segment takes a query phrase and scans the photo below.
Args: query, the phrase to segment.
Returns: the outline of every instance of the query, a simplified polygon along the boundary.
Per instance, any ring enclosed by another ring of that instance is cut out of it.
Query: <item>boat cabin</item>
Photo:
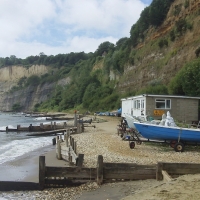
[[[121,116],[125,118],[125,112],[134,116],[141,116],[146,115],[151,116],[155,119],[162,119],[162,114],[167,114],[167,111],[169,111],[174,120],[181,121],[179,122],[191,123],[195,121],[199,121],[199,103],[200,97],[179,96],[171,95],[158,95],[144,94],[142,95],[134,96],[122,99],[121,98],[122,106],[122,111]]]

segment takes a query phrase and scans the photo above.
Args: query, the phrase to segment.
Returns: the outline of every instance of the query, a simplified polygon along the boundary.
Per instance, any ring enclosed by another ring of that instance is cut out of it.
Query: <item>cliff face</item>
[[[34,108],[35,104],[40,103],[45,101],[50,97],[52,92],[57,84],[62,86],[67,84],[71,81],[70,80],[69,78],[65,79],[61,79],[58,83],[48,83],[36,86],[30,86],[21,90],[17,90],[17,91],[11,93],[9,92],[12,87],[16,85],[17,85],[18,80],[23,77],[28,77],[32,75],[36,75],[40,76],[48,72],[51,69],[48,67],[43,65],[37,66],[39,65],[35,65],[28,68],[27,68],[20,66],[15,66],[5,67],[0,69],[0,110],[3,111],[9,111],[13,108],[11,107],[15,104],[18,104],[22,106],[22,111],[31,110]]]
[[[134,51],[136,51],[135,60],[134,58],[135,64],[133,65],[126,65],[123,77],[119,81],[118,87],[121,92],[127,91],[130,87],[134,90],[140,89],[148,85],[153,81],[158,81],[164,83],[166,86],[169,82],[184,65],[187,62],[192,60],[196,58],[195,51],[199,46],[200,36],[200,31],[199,27],[200,23],[200,0],[190,0],[187,8],[185,5],[185,1],[179,0],[175,0],[171,6],[166,19],[161,26],[156,28],[150,27],[147,31],[146,36],[143,42],[138,45]],[[192,25],[192,29],[181,30],[181,33],[176,33],[176,37],[174,41],[171,41],[170,36],[171,31],[176,31],[177,23],[181,21],[181,20],[185,20],[187,24]],[[168,44],[160,48],[158,44],[161,39],[167,40]]]
[[[135,48],[132,49],[134,57],[134,65],[129,64],[127,63],[124,69],[124,73],[119,75],[110,69],[110,80],[118,79],[118,83],[117,87],[120,92],[131,91],[135,91],[147,86],[153,82],[160,82],[167,85],[170,81],[184,65],[186,63],[196,58],[195,50],[200,47],[200,0],[175,0],[171,6],[165,20],[161,26],[157,27],[150,27],[145,33],[144,41]],[[0,68],[0,110],[11,111],[13,104],[20,104],[24,110],[32,110],[35,104],[46,101],[51,95],[56,85],[60,85],[63,86],[70,83],[70,77],[67,77],[54,83],[35,86],[31,86],[22,90],[11,93],[9,92],[11,88],[17,84],[20,78],[24,77],[28,77],[34,74],[40,76],[52,70],[51,68],[43,65],[34,65],[30,68],[26,68],[21,66],[15,66]],[[93,66],[93,70],[104,69],[104,64],[103,59]],[[177,31],[177,24],[182,21],[187,24],[181,28],[181,30]],[[167,45],[160,46],[159,43],[162,40],[167,41]],[[171,34],[173,30],[176,35],[174,40],[171,39]],[[186,1],[188,4],[186,7]]]

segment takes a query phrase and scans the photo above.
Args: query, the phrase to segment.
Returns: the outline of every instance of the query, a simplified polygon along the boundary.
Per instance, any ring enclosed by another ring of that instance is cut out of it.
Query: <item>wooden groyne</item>
[[[40,125],[38,126],[34,126],[31,124],[27,127],[22,127],[21,125],[17,125],[17,128],[15,129],[7,127],[6,128],[6,132],[33,132],[48,131],[62,129],[66,129],[67,127],[67,123],[65,122],[64,121],[61,125],[60,123],[58,124],[55,122],[51,122],[50,124],[46,124],[40,123]],[[5,132],[4,130],[3,132]]]
[[[97,162],[97,168],[90,168],[78,166],[72,167],[50,167],[45,165],[45,156],[40,156],[39,161],[39,180],[40,188],[43,189],[47,187],[58,187],[59,184],[61,187],[68,184],[85,183],[91,181],[96,181],[100,185],[104,183],[123,181],[137,180],[156,179],[156,165],[138,165],[134,163],[103,163],[103,156],[99,154]]]
[[[187,174],[200,174],[200,164],[194,163],[170,163],[160,162],[156,165],[139,165],[135,163],[110,163],[104,162],[102,154],[97,157],[97,166],[92,168],[83,166],[84,154],[79,154],[75,165],[68,167],[57,167],[47,166],[45,163],[45,156],[39,156],[39,179],[38,183],[28,182],[2,181],[0,181],[0,191],[9,191],[13,190],[17,191],[34,190],[42,190],[46,188],[54,188],[70,186],[77,186],[87,182],[96,181],[100,185],[106,183],[125,181],[133,181],[140,180],[155,179],[159,181],[163,180],[167,181],[171,181],[179,176]]]

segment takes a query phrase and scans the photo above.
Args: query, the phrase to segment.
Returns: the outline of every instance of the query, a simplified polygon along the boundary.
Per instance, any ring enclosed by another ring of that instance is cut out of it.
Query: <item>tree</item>
[[[110,50],[114,50],[114,44],[107,41],[102,43],[101,43],[96,51],[96,55],[98,56],[102,56],[104,52],[108,53]]]
[[[169,85],[169,92],[172,94],[181,95],[183,94],[189,96],[200,96],[200,78],[199,80],[200,74],[200,69],[199,71],[200,65],[200,58],[195,60],[194,60],[184,65],[184,66],[178,73],[171,81]]]

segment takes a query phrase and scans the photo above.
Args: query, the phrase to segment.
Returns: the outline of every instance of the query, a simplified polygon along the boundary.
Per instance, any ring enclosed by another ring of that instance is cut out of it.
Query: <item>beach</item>
[[[198,199],[199,186],[200,182],[200,175],[184,175],[169,182],[150,180],[144,180],[105,184],[98,186],[94,181],[77,187],[70,188],[48,189],[41,191],[18,191],[0,192],[0,199],[73,199],[88,200],[93,199],[100,200],[104,199],[115,200],[122,199],[126,200],[137,199],[189,199]],[[177,162],[200,163],[200,151],[199,147],[195,148],[189,148],[184,152],[180,153],[176,152],[171,148],[169,146],[157,144],[155,145],[144,143],[137,145],[134,149],[130,149],[128,141],[123,141],[121,137],[117,134],[117,125],[120,124],[120,118],[116,117],[98,116],[97,118],[103,118],[106,122],[92,123],[97,128],[90,127],[86,127],[84,133],[73,135],[74,138],[77,143],[77,152],[84,154],[84,166],[89,167],[96,167],[97,159],[98,155],[103,155],[104,162],[117,162],[143,164],[157,164],[157,162]],[[61,160],[57,160],[56,156],[55,145],[49,145],[49,146],[35,150],[12,161],[4,163],[0,167],[0,171],[1,179],[7,180],[18,181],[38,182],[38,176],[39,156],[45,154],[46,166],[68,166],[68,162]]]

